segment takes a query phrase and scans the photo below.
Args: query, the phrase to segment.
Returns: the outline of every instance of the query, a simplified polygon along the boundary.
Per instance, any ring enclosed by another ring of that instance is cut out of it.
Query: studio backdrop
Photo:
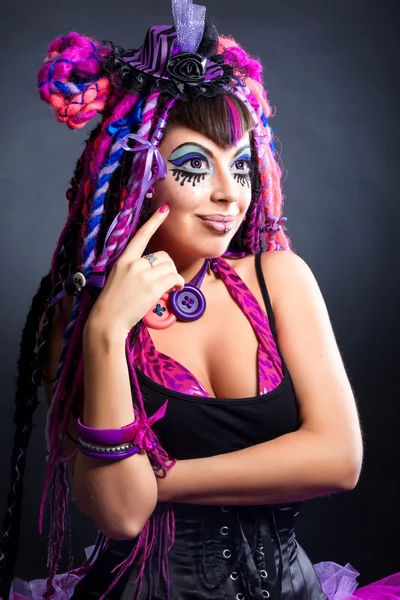
[[[360,573],[361,586],[400,570],[398,497],[400,448],[399,349],[399,194],[398,64],[399,46],[394,2],[366,0],[281,0],[277,2],[266,0],[205,0],[208,11],[215,15],[220,33],[234,35],[251,54],[259,55],[265,68],[264,83],[277,114],[269,121],[280,142],[276,145],[284,168],[285,215],[294,250],[311,266],[324,296],[341,353],[358,403],[365,443],[365,459],[360,481],[355,490],[306,502],[298,524],[298,539],[314,563],[325,560],[352,564]],[[5,510],[13,432],[13,404],[19,340],[27,311],[42,276],[49,270],[51,257],[67,214],[65,192],[89,130],[71,131],[60,125],[39,98],[35,79],[49,42],[57,36],[74,30],[101,40],[110,39],[127,49],[136,45],[150,25],[172,23],[169,0],[70,1],[66,3],[5,0],[1,9],[1,163],[1,284],[0,509]],[[46,408],[42,393],[27,459],[20,554],[15,575],[27,580],[45,576],[46,539],[39,538],[38,514],[45,469],[44,423]],[[73,542],[77,559],[83,559],[84,547],[93,543],[94,526],[73,507]]]

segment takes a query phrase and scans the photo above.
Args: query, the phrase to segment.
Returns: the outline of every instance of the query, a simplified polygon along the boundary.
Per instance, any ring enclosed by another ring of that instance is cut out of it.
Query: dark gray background
[[[400,570],[398,500],[399,425],[398,362],[396,335],[398,331],[398,196],[396,182],[399,156],[397,90],[399,47],[395,2],[358,0],[282,0],[276,2],[261,0],[220,0],[204,2],[216,17],[220,32],[234,35],[251,53],[260,55],[265,68],[265,85],[277,113],[271,123],[282,143],[286,200],[285,213],[295,249],[311,266],[324,295],[344,361],[358,401],[366,443],[365,463],[359,484],[354,491],[307,502],[299,521],[298,537],[313,561],[334,560],[342,564],[349,562],[361,572],[361,585]],[[1,96],[1,269],[2,293],[1,297],[0,508],[5,505],[13,427],[13,393],[19,337],[31,298],[47,268],[66,215],[65,191],[88,130],[73,132],[58,124],[48,107],[40,102],[34,83],[48,44],[56,36],[74,30],[102,39],[110,39],[126,48],[140,46],[149,25],[172,23],[169,0],[78,1],[58,2],[9,1],[1,9]],[[36,425],[28,457],[20,559],[16,574],[27,579],[44,575],[45,540],[40,541],[37,531],[38,506],[43,483],[44,461],[44,406],[36,414]],[[91,543],[93,530],[83,517],[75,521],[75,545],[81,558],[83,545]]]

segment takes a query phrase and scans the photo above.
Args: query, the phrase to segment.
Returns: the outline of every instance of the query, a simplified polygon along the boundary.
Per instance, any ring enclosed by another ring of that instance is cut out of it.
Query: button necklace
[[[201,269],[189,283],[184,285],[183,290],[176,290],[170,293],[166,292],[153,306],[142,319],[149,328],[161,330],[171,327],[177,320],[187,322],[198,320],[204,314],[206,307],[206,300],[204,295],[200,288],[206,273],[211,266],[212,259],[206,259]],[[149,258],[143,257],[150,261],[150,255]]]

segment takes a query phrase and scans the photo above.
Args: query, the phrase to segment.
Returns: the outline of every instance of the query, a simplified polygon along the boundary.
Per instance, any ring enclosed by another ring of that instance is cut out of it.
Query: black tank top
[[[200,397],[173,391],[153,381],[138,369],[136,371],[144,400],[146,412],[149,418],[168,400],[166,415],[152,426],[159,438],[162,446],[171,457],[179,460],[206,457],[238,450],[273,439],[298,429],[298,408],[294,389],[291,378],[278,346],[272,307],[263,275],[260,253],[256,257],[256,270],[272,332],[284,368],[284,377],[278,387],[268,393],[248,398],[214,398]]]
[[[294,529],[301,502],[271,505],[213,506],[172,503],[175,519],[175,542],[168,552],[171,599],[176,600],[272,600],[326,600],[311,562],[297,541]],[[194,396],[173,391],[154,382],[136,368],[148,418],[168,399],[169,403],[164,417],[152,426],[170,457],[180,460],[211,456],[238,450],[276,438],[299,428],[298,408],[293,384],[281,353],[284,377],[279,386],[267,394],[246,398],[221,399]],[[113,569],[134,550],[136,539],[125,542],[112,540],[107,550],[100,555],[94,566],[78,585],[71,600],[98,600],[114,579]],[[107,600],[131,600],[136,597],[138,566],[133,564],[107,596]],[[256,269],[274,339],[277,345],[275,324],[270,300],[263,276],[259,254],[256,258]],[[144,574],[142,591],[138,600],[148,600],[151,584],[159,575],[158,550],[155,558]],[[168,600],[165,586],[160,585],[157,592],[151,595],[151,600]],[[165,505],[161,503],[155,508],[161,515]]]

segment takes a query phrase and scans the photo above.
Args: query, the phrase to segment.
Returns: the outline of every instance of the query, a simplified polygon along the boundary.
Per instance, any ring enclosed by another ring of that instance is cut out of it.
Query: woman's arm
[[[80,508],[88,517],[92,519],[103,533],[112,539],[131,539],[138,535],[153,511],[157,501],[157,488],[156,479],[150,463],[145,453],[140,453],[120,461],[108,462],[97,460],[78,452],[70,462],[69,468],[72,475],[75,497]],[[81,412],[84,416],[84,423],[90,427],[101,428],[117,428],[134,421],[134,416],[128,369],[125,354],[125,340],[108,329],[98,322],[90,321],[84,331],[84,400],[80,399]],[[50,380],[54,378],[60,352],[63,329],[59,311],[57,310],[53,321],[49,343],[49,350],[45,366],[45,376]],[[68,431],[73,438],[77,438],[76,419],[71,416]],[[68,323],[71,310],[71,298],[66,296],[63,300]],[[63,453],[70,454],[75,447],[68,439],[63,442]],[[52,393],[52,385],[46,384],[45,389],[49,404]]]
[[[263,269],[268,289],[273,291],[275,320],[278,344],[292,378],[299,407],[300,427],[298,431],[284,435],[274,440],[238,451],[208,458],[179,461],[164,480],[158,480],[159,500],[206,504],[258,504],[295,501],[354,488],[360,475],[363,454],[361,433],[355,400],[334,335],[324,300],[311,270],[301,258],[291,252],[275,252],[263,254]]]
[[[83,424],[89,428],[108,429],[120,428],[134,422],[135,418],[125,346],[128,334],[167,289],[183,289],[185,282],[170,256],[164,251],[157,252],[158,266],[152,270],[142,256],[150,240],[169,214],[169,205],[166,204],[154,213],[137,232],[113,266],[84,326],[83,337],[83,366],[84,388]],[[112,462],[95,459],[80,452],[76,455],[73,475],[75,494],[79,506],[97,525],[102,532],[113,539],[132,539],[140,533],[157,505],[157,482],[152,466],[145,452],[141,451],[133,456]],[[56,364],[60,353],[62,330],[59,323],[58,348],[52,348],[53,360]]]
[[[336,448],[322,437],[300,428],[298,431],[281,436],[273,440],[234,452],[205,458],[177,461],[176,465],[167,474],[166,478],[158,481],[158,502],[170,501],[197,504],[248,505],[282,503],[307,499],[331,493],[353,489],[357,482],[359,470]]]

